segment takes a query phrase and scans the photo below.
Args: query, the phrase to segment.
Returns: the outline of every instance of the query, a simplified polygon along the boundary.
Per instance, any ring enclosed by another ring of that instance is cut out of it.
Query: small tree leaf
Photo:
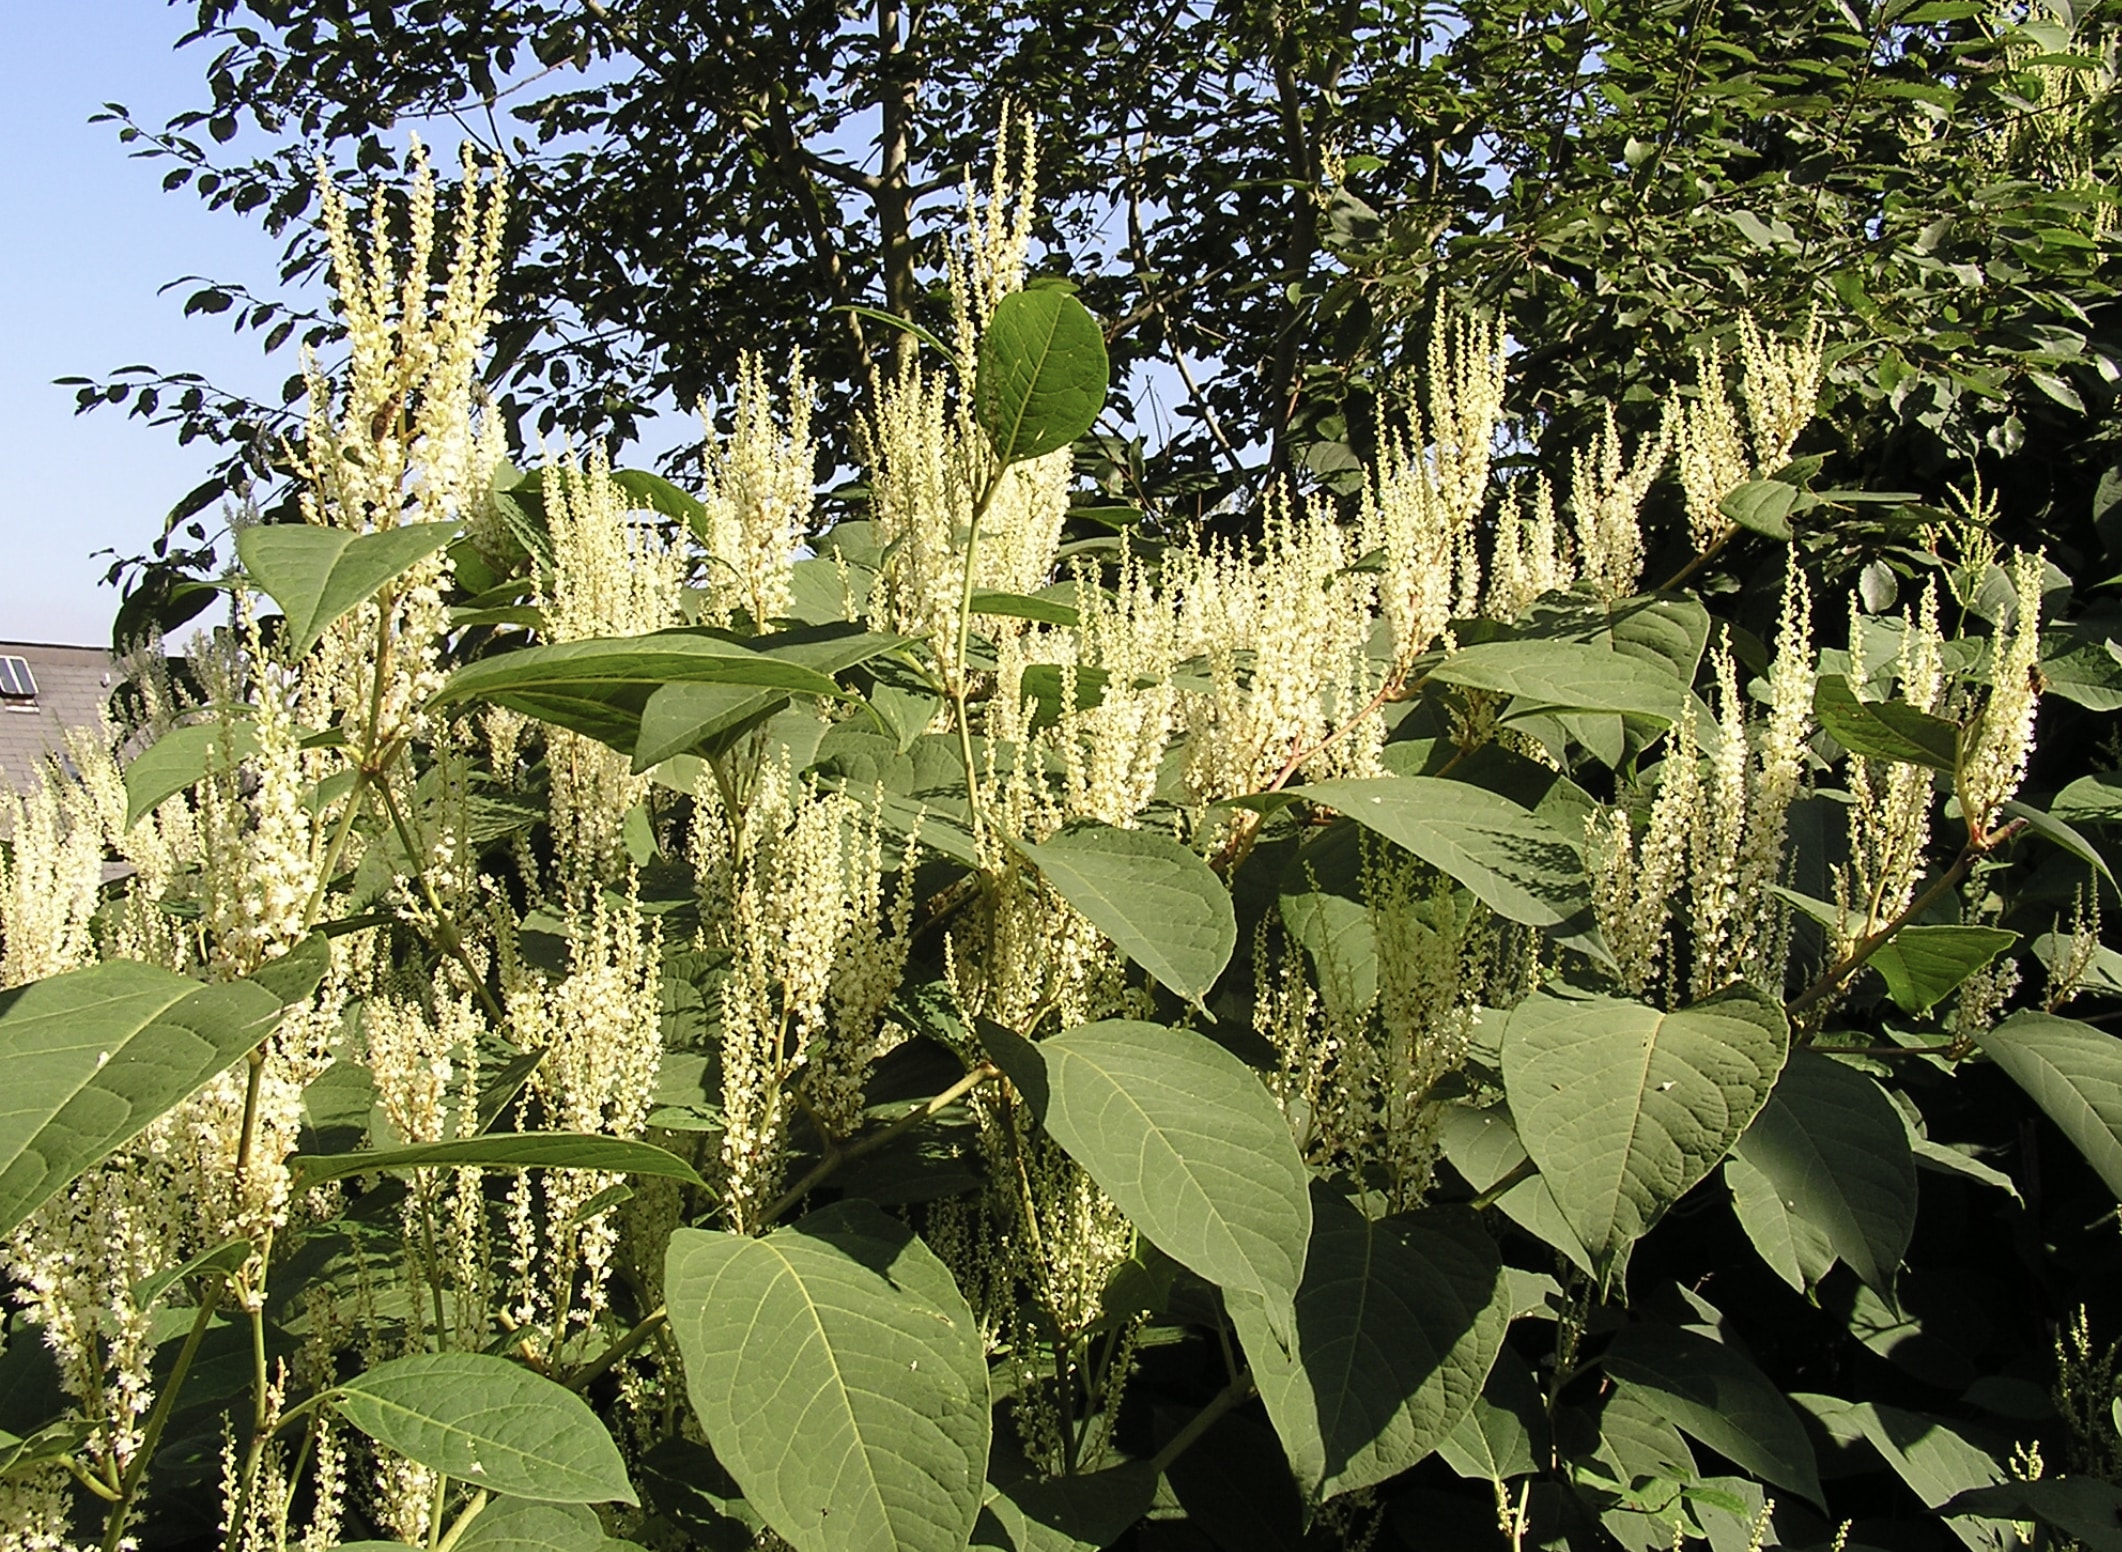
[[[1556,927],[1588,910],[1589,898],[1579,851],[1544,819],[1504,797],[1467,783],[1422,776],[1392,776],[1308,784],[1299,790],[1304,798],[1330,807],[1398,845],[1460,883],[1504,918],[1537,927]]]
[[[8,1076],[7,1098],[0,1110],[0,1234],[12,1229],[45,1201],[191,1095],[274,1031],[286,1004],[299,999],[251,979],[209,986],[137,961],[113,960],[0,992],[0,1062]],[[313,955],[304,953],[299,966],[314,969]]]
[[[1904,927],[1875,951],[1870,962],[1885,978],[1890,997],[1905,1011],[1920,1016],[2018,940],[2016,932],[1978,925],[1920,925]]]
[[[1170,836],[1094,823],[1070,825],[1042,844],[1016,843],[1054,891],[1134,961],[1177,994],[1201,1006],[1236,946],[1236,918],[1228,891],[1202,859]]]
[[[126,827],[131,827],[175,793],[188,789],[205,775],[217,749],[226,741],[230,763],[239,763],[258,752],[256,731],[247,721],[224,725],[218,722],[198,723],[172,729],[125,765],[123,776],[127,797]]]
[[[637,1502],[617,1446],[589,1406],[564,1386],[502,1358],[476,1353],[420,1354],[386,1362],[342,1383],[333,1394],[337,1410],[364,1434],[429,1469],[500,1494],[545,1503]]]
[[[666,1265],[666,1294],[691,1402],[711,1445],[756,1511],[799,1552],[957,1552],[967,1544],[982,1504],[990,1437],[990,1401],[986,1361],[976,1321],[948,1271],[907,1227],[866,1202],[843,1202],[760,1238],[682,1228],[671,1236]]]
[[[1861,755],[1928,767],[1950,775],[1956,768],[1959,727],[1903,701],[1863,701],[1858,698],[1844,675],[1822,674],[1815,690],[1815,711],[1824,729],[1848,750]]]
[[[1794,1235],[1788,1264],[1762,1247],[1755,1225],[1774,1223],[1741,1211],[1741,1224],[1784,1278],[1802,1291],[1823,1274],[1804,1229],[1884,1296],[1891,1297],[1892,1281],[1913,1233],[1917,1201],[1915,1164],[1900,1111],[1872,1079],[1831,1057],[1801,1051],[1792,1055],[1766,1105],[1734,1147],[1733,1160],[1757,1172],[1769,1188],[1773,1207],[1805,1227]],[[1785,1265],[1795,1265],[1802,1275],[1793,1279]]]
[[[1501,1264],[1493,1241],[1471,1212],[1434,1208],[1372,1222],[1331,1188],[1315,1181],[1311,1190],[1314,1222],[1304,1276],[1296,1298],[1296,1345],[1287,1349],[1265,1321],[1260,1298],[1226,1289],[1225,1304],[1298,1482],[1316,1501],[1381,1483],[1428,1456],[1472,1408],[1501,1346],[1509,1315]]]
[[[1671,1015],[1639,1003],[1536,995],[1510,1014],[1501,1039],[1505,1090],[1522,1141],[1582,1244],[1608,1278],[1616,1256],[1717,1165],[1766,1102],[1789,1049],[1789,1028],[1780,1006],[1752,988],[1742,987]]]
[[[1008,464],[1064,448],[1090,429],[1103,406],[1110,371],[1102,330],[1084,306],[1073,297],[1054,289],[1015,292],[998,303],[980,345],[974,413],[1001,463]]]
[[[1637,1323],[1616,1335],[1601,1361],[1617,1384],[1638,1390],[1656,1411],[1687,1433],[1768,1482],[1800,1494],[1817,1506],[1825,1507],[1812,1447],[1802,1423],[1776,1386],[1737,1350],[1689,1330]]]
[[[408,1169],[477,1166],[508,1169],[537,1168],[581,1169],[678,1180],[695,1186],[707,1184],[684,1159],[650,1143],[600,1134],[547,1132],[513,1133],[501,1132],[395,1149],[329,1155],[296,1154],[289,1163],[310,1186],[355,1175]]]
[[[1287,1335],[1313,1223],[1306,1169],[1279,1108],[1256,1074],[1225,1049],[1198,1033],[1128,1020],[1083,1025],[1033,1045],[1004,1030],[986,1031],[990,1052],[1051,1134],[1153,1244],[1180,1263],[1222,1288],[1260,1296],[1275,1329]]]
[[[2122,1040],[2084,1023],[2031,1009],[2012,1014],[1980,1038],[1982,1049],[2021,1087],[2078,1148],[2110,1190],[2122,1195]]]
[[[297,657],[307,652],[335,620],[456,537],[459,523],[413,523],[361,535],[312,524],[255,525],[236,532],[236,548],[246,574],[278,604],[286,617],[290,652]]]

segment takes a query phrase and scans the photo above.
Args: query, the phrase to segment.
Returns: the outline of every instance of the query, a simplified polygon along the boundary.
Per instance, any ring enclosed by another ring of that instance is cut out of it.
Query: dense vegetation
[[[1148,38],[1194,68],[1140,82],[1046,11],[874,13],[876,50],[838,52],[840,13],[713,18],[760,43],[730,59],[697,7],[208,5],[217,140],[242,112],[298,143],[245,169],[213,169],[179,124],[154,141],[216,199],[271,213],[338,295],[283,419],[176,381],[84,387],[231,442],[231,463],[134,575],[121,632],[228,611],[179,658],[136,644],[114,728],[10,802],[0,863],[0,1222],[12,1307],[0,1360],[0,1538],[7,1546],[1061,1548],[2112,1546],[2122,1542],[2121,959],[2101,941],[2122,792],[2115,581],[2110,18],[1945,5],[1589,11],[1180,11]],[[364,224],[292,154],[313,138],[387,170],[394,114],[494,98],[523,50],[607,74],[522,108],[554,138],[504,177],[469,146],[451,199],[417,155]],[[697,470],[615,469],[609,442],[651,395],[719,393]],[[904,142],[852,207],[817,200],[824,145],[886,83]],[[1111,395],[1166,351],[1197,429],[1157,444]],[[1101,199],[1131,214],[1126,265],[1067,261]],[[981,164],[948,226],[915,219],[956,159]],[[996,94],[1043,84],[1062,109],[1039,142]],[[254,483],[223,537],[196,515],[247,471]]]

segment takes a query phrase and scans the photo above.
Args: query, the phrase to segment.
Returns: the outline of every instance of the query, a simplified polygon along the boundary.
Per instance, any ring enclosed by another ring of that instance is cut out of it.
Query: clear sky
[[[59,375],[100,375],[133,362],[202,373],[225,386],[274,400],[294,357],[263,357],[254,336],[234,337],[225,316],[182,318],[185,287],[158,296],[165,282],[196,273],[273,292],[278,247],[245,217],[208,212],[194,195],[160,190],[165,163],[129,159],[112,126],[86,123],[104,100],[119,101],[150,125],[205,100],[203,48],[173,51],[192,11],[155,0],[69,0],[56,5],[0,0],[7,27],[0,87],[0,295],[0,466],[10,471],[0,485],[0,639],[91,644],[105,642],[118,594],[98,584],[107,561],[91,558],[101,548],[139,554],[159,531],[162,516],[213,464],[211,448],[177,448],[173,434],[110,409],[75,417],[72,391],[51,385]]]

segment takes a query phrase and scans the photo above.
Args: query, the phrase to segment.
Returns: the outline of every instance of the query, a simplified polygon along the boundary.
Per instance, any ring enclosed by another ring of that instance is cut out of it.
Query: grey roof
[[[28,661],[38,692],[34,700],[0,699],[0,773],[18,788],[29,784],[40,761],[49,753],[64,754],[64,729],[100,727],[103,709],[116,677],[114,659],[106,649],[36,643],[0,642],[0,656],[16,656]]]

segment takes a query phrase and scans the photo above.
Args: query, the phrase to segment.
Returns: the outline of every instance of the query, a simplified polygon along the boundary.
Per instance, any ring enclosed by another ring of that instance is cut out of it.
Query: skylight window
[[[34,700],[37,695],[36,683],[27,660],[19,656],[0,655],[0,699],[13,701]]]

